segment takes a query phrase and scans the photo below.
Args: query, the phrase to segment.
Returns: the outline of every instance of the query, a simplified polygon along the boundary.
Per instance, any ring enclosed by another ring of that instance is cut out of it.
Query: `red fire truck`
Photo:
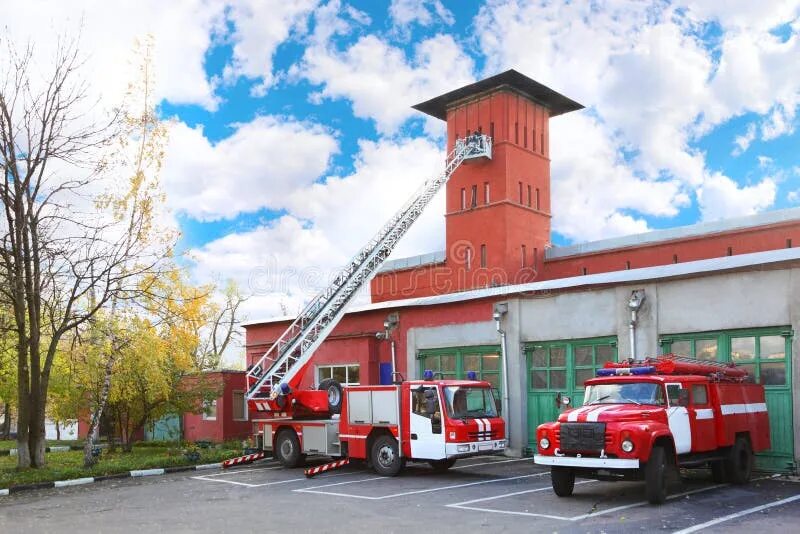
[[[745,370],[729,365],[667,355],[641,362],[609,363],[597,372],[598,376],[585,382],[584,406],[561,412],[557,421],[540,425],[537,429],[538,452],[534,463],[550,466],[553,490],[560,497],[572,495],[575,476],[605,480],[644,480],[647,500],[655,505],[666,500],[669,479],[677,475],[677,468],[711,467],[715,480],[742,484],[749,481],[754,462],[754,453],[770,448],[769,424],[763,386],[752,383]],[[569,398],[560,401],[569,405]]]
[[[490,383],[472,380],[428,380],[406,381],[393,385],[356,386],[340,388],[332,383],[320,384],[327,388],[332,410],[341,413],[326,417],[306,418],[286,412],[270,412],[272,416],[258,423],[260,442],[265,450],[272,450],[274,457],[287,467],[296,467],[310,454],[366,460],[379,475],[393,476],[399,472],[407,460],[427,461],[436,469],[445,470],[453,465],[457,458],[505,451],[504,426]]]

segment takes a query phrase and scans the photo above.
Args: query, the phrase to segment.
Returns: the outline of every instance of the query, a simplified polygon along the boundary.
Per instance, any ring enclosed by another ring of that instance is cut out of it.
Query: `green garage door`
[[[617,348],[616,337],[588,339],[529,343],[525,344],[528,372],[528,416],[529,448],[535,449],[535,435],[538,424],[556,420],[560,410],[555,402],[556,394],[568,395],[572,400],[570,407],[582,406],[584,391],[583,382],[587,379],[595,376],[597,368],[601,368],[606,361],[617,361]]]
[[[419,376],[422,376],[425,370],[431,370],[442,375],[446,379],[467,379],[467,371],[475,371],[478,379],[487,381],[502,392],[501,367],[501,354],[499,345],[459,347],[425,350],[419,351],[417,355],[419,363]]]
[[[770,425],[771,450],[757,456],[757,466],[761,469],[771,471],[794,471],[792,398],[791,383],[791,350],[792,332],[790,327],[699,333],[663,336],[660,342],[664,353],[671,353],[714,361],[733,362],[748,369],[758,382],[764,384]]]

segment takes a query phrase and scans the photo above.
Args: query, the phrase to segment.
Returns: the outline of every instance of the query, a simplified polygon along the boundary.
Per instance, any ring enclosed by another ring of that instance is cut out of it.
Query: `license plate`
[[[481,450],[491,450],[493,446],[492,445],[491,443],[486,443],[488,444],[479,444],[478,449]]]

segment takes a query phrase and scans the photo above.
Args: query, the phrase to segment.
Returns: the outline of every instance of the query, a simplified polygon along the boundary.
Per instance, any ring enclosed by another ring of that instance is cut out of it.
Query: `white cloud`
[[[384,134],[393,134],[409,118],[421,116],[409,107],[473,81],[474,62],[450,35],[437,35],[419,42],[414,48],[413,57],[408,58],[403,50],[372,34],[362,36],[353,44],[341,50],[331,40],[331,36],[348,31],[353,26],[332,9],[339,3],[332,2],[315,11],[316,31],[312,43],[305,51],[302,62],[290,70],[292,77],[303,77],[322,88],[311,100],[318,103],[325,99],[346,99],[351,101],[355,116],[375,120],[378,130]],[[442,125],[438,122],[430,128],[440,134]]]
[[[21,45],[28,41],[33,42],[39,54],[50,55],[55,48],[59,37],[72,37],[80,34],[80,47],[87,60],[83,73],[90,82],[91,94],[103,97],[105,107],[115,107],[134,75],[131,65],[132,50],[136,39],[142,39],[151,33],[155,42],[154,66],[157,83],[156,96],[179,104],[195,104],[214,110],[220,101],[214,92],[214,86],[204,69],[205,54],[212,42],[212,37],[222,29],[224,5],[200,0],[188,0],[181,2],[164,2],[153,0],[118,2],[100,2],[88,0],[78,0],[70,2],[55,2],[40,0],[31,0],[23,2],[8,3],[3,10],[4,20],[14,22],[7,26],[15,41]]]
[[[438,147],[428,141],[403,139],[396,141],[361,141],[353,173],[344,177],[330,176],[324,182],[297,189],[287,200],[287,215],[254,230],[225,236],[191,252],[196,262],[195,271],[201,280],[212,280],[222,275],[236,279],[241,286],[256,295],[247,305],[251,316],[257,318],[284,314],[283,306],[291,313],[295,313],[328,282],[332,273],[357,251],[424,181],[442,170],[444,156]],[[401,241],[395,252],[397,257],[442,249],[444,245],[444,198],[441,194],[436,197],[417,223]]]
[[[756,137],[756,126],[753,122],[748,125],[745,133],[735,138],[734,143],[737,147],[733,149],[732,155],[737,156],[741,154],[747,150]]]
[[[660,217],[670,217],[678,214],[678,208],[690,202],[678,180],[650,180],[636,176],[625,162],[608,128],[587,114],[573,114],[555,119],[551,124],[551,142],[554,230],[573,240],[591,240],[648,231],[646,220],[622,212],[629,211]]]
[[[453,14],[442,4],[441,0],[392,0],[389,9],[389,13],[395,24],[403,26],[415,23],[424,26],[430,26],[440,22],[451,26],[455,21]]]
[[[790,191],[787,195],[787,200],[791,203],[800,203],[800,189],[792,191]]]
[[[233,43],[233,55],[231,63],[225,67],[224,78],[230,83],[240,76],[262,80],[250,90],[254,95],[263,96],[275,80],[273,69],[273,56],[279,45],[286,40],[295,28],[304,28],[308,15],[318,3],[318,0],[295,0],[288,2],[281,0],[235,0],[231,5],[228,16],[234,27],[231,39]]]
[[[708,177],[697,191],[697,195],[702,217],[706,221],[751,215],[770,207],[774,204],[777,188],[775,181],[771,178],[766,178],[757,184],[746,186],[740,186],[733,180],[719,173],[714,173]]]
[[[338,144],[332,133],[319,126],[284,117],[261,116],[248,123],[233,125],[235,130],[233,134],[215,144],[208,141],[200,127],[192,128],[180,122],[172,125],[164,170],[164,184],[171,207],[197,219],[208,220],[231,217],[243,212],[252,212],[261,208],[282,209],[285,205],[285,197],[294,191],[310,184],[327,170],[331,156],[338,151]]]

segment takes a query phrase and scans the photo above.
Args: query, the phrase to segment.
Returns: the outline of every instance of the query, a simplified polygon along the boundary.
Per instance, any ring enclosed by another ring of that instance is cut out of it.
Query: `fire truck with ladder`
[[[506,450],[505,427],[490,383],[476,380],[470,373],[471,380],[440,380],[426,370],[425,380],[405,381],[397,371],[393,360],[392,385],[343,386],[330,379],[321,381],[316,389],[300,389],[299,385],[314,353],[344,315],[346,306],[387,258],[397,243],[459,166],[472,160],[491,159],[492,151],[491,137],[475,134],[465,139],[459,139],[447,157],[445,171],[424,184],[334,278],[332,283],[311,301],[263,356],[248,367],[246,400],[251,418],[257,428],[256,438],[262,451],[270,451],[286,468],[300,465],[307,455],[320,455],[343,459],[329,465],[338,466],[352,459],[366,460],[378,474],[390,476],[397,474],[407,460],[427,461],[436,469],[448,469],[458,458]]]
[[[536,464],[550,466],[552,486],[556,495],[564,497],[572,495],[576,476],[604,480],[644,480],[646,497],[653,504],[663,503],[667,497],[669,482],[678,476],[678,468],[710,467],[715,481],[743,484],[749,481],[754,463],[754,453],[770,449],[769,423],[763,385],[753,383],[746,371],[733,365],[667,355],[638,362],[608,363],[597,371],[597,377],[585,380],[584,406],[563,411],[556,421],[540,425],[536,432],[538,452],[534,459]],[[570,400],[564,396],[556,401],[567,406]]]

